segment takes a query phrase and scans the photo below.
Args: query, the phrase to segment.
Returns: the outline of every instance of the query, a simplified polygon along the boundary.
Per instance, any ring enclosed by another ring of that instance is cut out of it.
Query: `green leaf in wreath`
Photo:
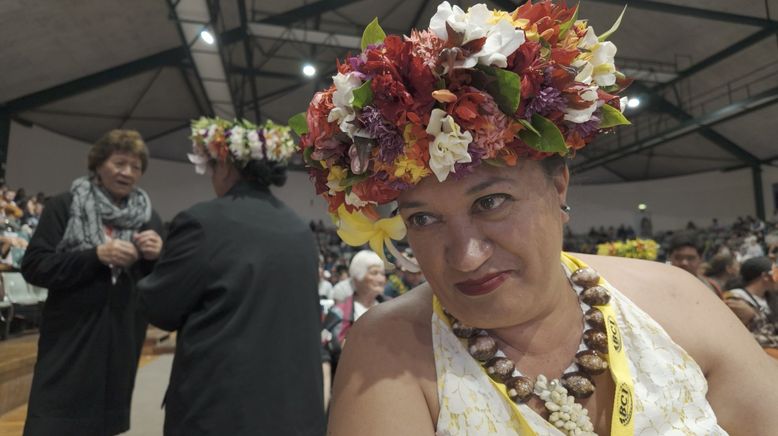
[[[534,149],[543,152],[558,153],[564,155],[568,150],[560,130],[553,122],[539,115],[536,114],[532,116],[532,124],[539,135],[528,129],[519,132],[519,137],[528,145]]]
[[[528,129],[534,134],[539,136],[540,132],[528,121],[524,119],[518,119],[517,121],[523,126],[527,129]]]
[[[309,166],[322,170],[324,168],[320,162],[312,158],[311,156],[314,151],[314,147],[311,146],[303,150],[303,161]]]
[[[606,104],[601,107],[602,113],[602,121],[599,128],[603,129],[613,127],[620,125],[630,125],[631,123],[619,110],[607,104]]]
[[[307,117],[306,112],[302,112],[293,116],[288,120],[288,124],[297,135],[301,136],[308,133]]]
[[[559,38],[562,39],[570,28],[571,28],[577,19],[580,5],[580,3],[576,5],[574,13],[572,17],[567,21],[561,24],[559,28]]]
[[[352,106],[356,109],[361,109],[373,102],[373,93],[371,87],[372,79],[365,82],[360,86],[353,90],[353,95]]]
[[[607,40],[611,35],[617,31],[620,25],[622,19],[628,5],[625,5],[620,15],[616,21],[610,29],[598,37],[598,42],[603,42]]]
[[[377,18],[374,18],[366,27],[363,33],[361,41],[361,50],[364,51],[367,46],[373,44],[377,44],[383,42],[386,37],[385,31],[381,28]]]
[[[486,74],[494,79],[488,82],[485,87],[487,92],[493,97],[501,110],[508,116],[513,116],[519,106],[521,93],[521,79],[519,75],[511,71],[487,66],[479,65],[478,68]]]

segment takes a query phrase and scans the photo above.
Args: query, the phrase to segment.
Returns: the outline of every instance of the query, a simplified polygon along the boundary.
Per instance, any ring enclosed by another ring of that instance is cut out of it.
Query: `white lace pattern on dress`
[[[617,321],[621,330],[635,387],[635,434],[643,436],[722,435],[727,434],[717,423],[714,413],[706,399],[707,383],[699,367],[685,351],[673,341],[660,325],[614,288],[608,285],[612,295],[611,303],[617,308]],[[468,353],[460,341],[451,331],[446,322],[433,313],[432,320],[432,333],[440,410],[437,422],[436,435],[519,435],[519,425],[512,406],[492,384],[483,369]],[[526,420],[538,435],[561,435],[563,434],[525,404],[518,407]]]

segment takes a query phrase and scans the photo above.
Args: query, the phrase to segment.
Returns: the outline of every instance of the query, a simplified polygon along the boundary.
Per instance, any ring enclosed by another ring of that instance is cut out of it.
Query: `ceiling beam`
[[[728,153],[745,163],[751,165],[759,164],[759,158],[724,136],[707,126],[700,126],[699,133],[704,137]],[[682,122],[692,121],[694,117],[652,90],[645,87],[636,82],[633,86],[638,92],[646,94],[649,98],[653,108],[660,112],[665,113]]]
[[[671,140],[696,132],[705,127],[711,127],[717,124],[746,114],[778,102],[778,86],[743,100],[731,104],[712,112],[693,119],[683,122],[676,126],[641,140],[636,141],[624,147],[600,155],[572,167],[576,172],[580,173],[623,158],[636,153],[654,148]]]
[[[288,26],[294,23],[318,16],[327,12],[361,1],[362,0],[319,0],[319,1],[311,3],[277,14],[258,20],[259,23],[279,25],[284,26]]]
[[[774,29],[764,28],[733,44],[728,47],[677,73],[676,77],[669,81],[656,85],[653,89],[656,91],[675,84],[711,66],[724,60],[733,55],[738,53],[747,48],[756,44],[769,37],[778,33],[778,29]]]
[[[249,69],[253,69],[253,48],[251,42],[251,38],[248,34],[247,29],[247,16],[245,2],[247,0],[237,0],[239,12],[241,29],[243,29],[244,33],[243,44],[246,63]],[[249,82],[252,100],[254,103],[254,122],[260,122],[260,105],[259,103],[256,82],[252,74]],[[238,112],[240,117],[244,117],[242,104],[236,104]]]
[[[778,29],[778,21],[746,15],[735,14],[707,9],[697,8],[647,0],[589,0],[593,2],[623,6],[627,5],[632,8],[692,17],[719,21],[767,28],[774,29]],[[508,0],[494,1],[499,4]]]
[[[186,58],[186,50],[182,47],[176,47],[121,65],[114,67],[30,94],[11,100],[0,106],[0,112],[13,114],[41,106],[104,86],[133,76],[148,71],[162,67],[180,65]]]

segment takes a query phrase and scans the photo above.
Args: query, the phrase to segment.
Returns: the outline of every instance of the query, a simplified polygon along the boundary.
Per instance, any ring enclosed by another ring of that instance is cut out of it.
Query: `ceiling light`
[[[203,41],[209,45],[213,45],[215,40],[212,34],[207,30],[203,30],[200,32],[200,36]]]
[[[639,106],[640,104],[640,99],[636,97],[634,98],[628,98],[627,105],[630,108],[635,108]]]
[[[638,209],[641,211],[645,211],[647,209],[647,205],[643,203],[641,203],[638,205]]]
[[[313,77],[316,73],[316,69],[313,65],[309,64],[305,64],[302,69],[303,74],[308,77]]]

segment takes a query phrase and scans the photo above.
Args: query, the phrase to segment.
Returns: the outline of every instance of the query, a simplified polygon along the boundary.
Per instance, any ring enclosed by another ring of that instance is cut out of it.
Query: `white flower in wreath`
[[[337,122],[341,131],[342,131],[352,138],[359,129],[355,122],[356,112],[352,105],[354,97],[352,92],[363,84],[362,80],[354,73],[339,73],[332,78],[336,89],[333,94],[332,99],[334,107],[328,115],[328,122]]]
[[[263,145],[259,135],[259,130],[252,129],[246,135],[248,147],[250,151],[250,158],[256,160],[262,159],[264,158],[262,149]]]
[[[239,161],[243,161],[249,158],[251,151],[247,146],[246,139],[246,129],[245,129],[239,125],[236,125],[230,130],[230,134],[228,140],[230,152],[235,159]]]
[[[474,5],[465,12],[457,6],[452,6],[446,1],[439,5],[435,15],[431,19],[429,29],[444,41],[448,41],[448,31],[447,26],[457,33],[463,35],[462,45],[480,38],[487,38],[480,51],[455,62],[454,68],[473,68],[477,63],[488,66],[493,65],[503,68],[507,66],[507,57],[519,48],[525,40],[523,31],[514,27],[513,23],[507,17],[498,17],[483,4]]]
[[[454,172],[456,163],[470,163],[472,159],[468,152],[468,146],[472,140],[472,134],[468,131],[462,132],[460,127],[451,116],[441,109],[434,109],[431,114],[430,119],[426,132],[436,137],[429,145],[430,158],[429,162],[430,168],[440,182],[445,181],[449,173]]]
[[[576,123],[584,123],[589,121],[598,107],[598,101],[597,86],[588,86],[590,87],[585,87],[578,93],[581,99],[592,103],[585,108],[579,109],[568,107],[565,110],[564,120]]]
[[[593,82],[599,86],[610,86],[614,84],[616,80],[614,59],[618,48],[610,41],[600,42],[594,32],[593,28],[589,26],[586,33],[583,38],[579,41],[578,48],[584,52],[574,61],[572,65],[580,70],[575,79],[575,80],[582,83],[590,84]]]

